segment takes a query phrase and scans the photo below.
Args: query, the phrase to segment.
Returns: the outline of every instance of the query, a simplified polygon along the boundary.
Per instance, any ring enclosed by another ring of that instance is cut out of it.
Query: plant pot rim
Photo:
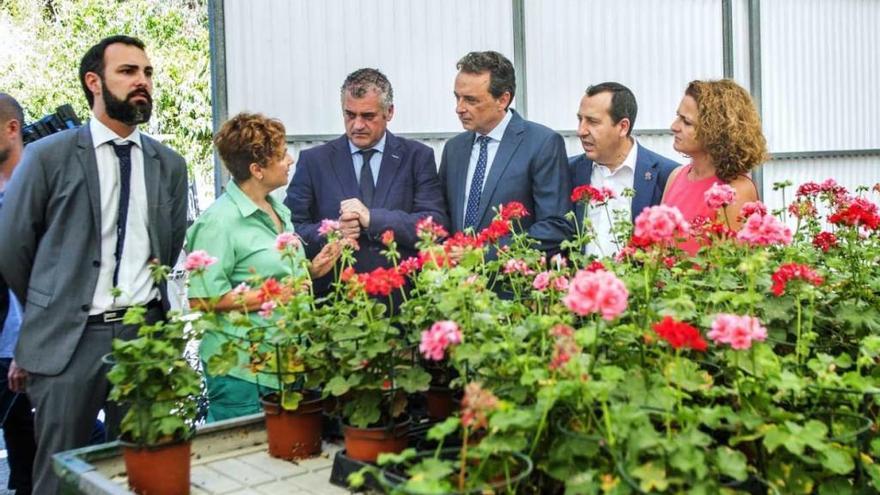
[[[343,428],[349,428],[359,430],[372,431],[397,429],[402,427],[411,425],[413,422],[412,418],[408,415],[401,415],[400,420],[396,420],[390,425],[385,425],[365,427],[364,428],[355,426],[348,423],[347,421],[343,420]]]
[[[160,450],[167,447],[183,444],[191,443],[194,433],[192,431],[182,438],[174,438],[158,442],[154,444],[140,443],[127,440],[122,436],[119,437],[117,441],[121,447],[136,450]]]

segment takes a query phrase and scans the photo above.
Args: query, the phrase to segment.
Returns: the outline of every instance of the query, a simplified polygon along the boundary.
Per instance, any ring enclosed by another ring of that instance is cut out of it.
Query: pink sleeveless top
[[[689,223],[698,217],[702,217],[714,220],[717,212],[708,207],[703,194],[716,183],[723,183],[717,177],[713,176],[694,181],[687,177],[692,167],[691,163],[682,168],[670,185],[663,199],[662,204],[677,207]],[[695,239],[689,238],[688,240],[680,244],[680,248],[692,255],[696,254],[700,246]]]
[[[688,175],[692,167],[691,163],[682,168],[670,185],[661,204],[677,207],[689,222],[700,216],[715,220],[716,212],[708,207],[703,194],[716,183],[723,183],[717,177],[713,176],[695,181],[689,180]]]

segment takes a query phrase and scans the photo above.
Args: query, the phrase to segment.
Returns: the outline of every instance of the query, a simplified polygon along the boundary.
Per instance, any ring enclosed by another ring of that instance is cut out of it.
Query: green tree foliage
[[[154,115],[145,131],[158,137],[185,157],[192,172],[206,177],[212,169],[211,134],[210,68],[207,0],[0,0],[0,90],[16,97],[23,104],[29,120],[38,118],[69,102],[83,121],[90,114],[78,77],[79,61],[87,49],[105,36],[116,34],[133,35],[143,40],[154,68]]]

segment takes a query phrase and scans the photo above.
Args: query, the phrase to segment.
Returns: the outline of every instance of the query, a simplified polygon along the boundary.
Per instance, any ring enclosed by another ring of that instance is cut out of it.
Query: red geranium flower
[[[846,205],[841,206],[836,212],[828,217],[828,221],[834,224],[841,225],[857,226],[861,225],[873,230],[880,227],[880,216],[876,205],[862,198],[857,198]]]
[[[267,278],[260,287],[258,296],[259,302],[264,303],[276,299],[282,295],[282,287],[276,279],[272,278]]]
[[[503,237],[509,234],[511,230],[509,221],[503,220],[493,220],[489,226],[481,231],[477,237],[477,238],[481,244],[494,244]]]
[[[520,219],[529,215],[528,211],[522,203],[516,201],[512,201],[502,205],[499,208],[499,215],[502,220],[509,221],[515,219]]]
[[[824,252],[828,251],[832,248],[837,246],[838,242],[836,237],[833,233],[824,231],[817,234],[814,238],[812,242],[814,246],[820,249]]]
[[[655,323],[652,327],[657,334],[666,341],[675,349],[689,348],[698,351],[705,351],[707,348],[707,343],[702,337],[698,329],[686,323],[677,321],[669,316],[665,316],[661,322]]]
[[[799,279],[816,286],[820,285],[824,282],[824,278],[807,265],[794,263],[788,263],[781,266],[776,270],[771,277],[773,284],[771,291],[778,297],[784,294],[788,282],[794,279]]]
[[[611,189],[603,187],[602,189],[598,189],[590,185],[583,185],[573,188],[571,195],[571,201],[575,203],[579,202],[588,203],[599,205],[606,203],[610,199],[614,197],[614,193]]]
[[[369,294],[375,296],[388,296],[393,291],[401,287],[405,281],[402,275],[396,270],[392,268],[385,268],[379,267],[368,273],[358,275],[359,280],[364,286],[365,291]]]

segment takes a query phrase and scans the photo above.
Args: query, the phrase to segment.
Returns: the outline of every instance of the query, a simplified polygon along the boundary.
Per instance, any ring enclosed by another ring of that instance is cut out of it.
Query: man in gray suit
[[[109,36],[87,51],[81,62],[79,76],[94,117],[80,128],[58,133],[26,146],[22,161],[8,187],[0,218],[0,272],[25,308],[15,358],[29,376],[26,388],[36,410],[37,449],[34,493],[51,494],[59,492],[59,481],[52,471],[52,454],[87,444],[98,412],[103,406],[111,439],[117,434],[121,411],[108,401],[107,366],[100,358],[110,351],[113,338],[130,339],[136,337],[137,328],[121,323],[126,307],[146,305],[148,320],[158,321],[168,306],[151,276],[150,261],[172,266],[182,246],[186,225],[186,169],[183,157],[137,130],[137,125],[148,121],[152,110],[152,68],[141,41],[127,36]]]
[[[532,238],[539,241],[541,249],[552,250],[573,233],[573,226],[564,217],[570,209],[571,182],[564,142],[561,136],[547,127],[525,120],[509,106],[515,94],[515,73],[512,63],[500,53],[487,51],[467,53],[457,64],[458,72],[455,82],[456,111],[466,131],[448,141],[442,153],[440,176],[450,213],[450,221],[454,232],[470,228],[478,231],[489,225],[493,216],[492,208],[511,201],[521,202],[531,214],[522,220],[522,226]]]

